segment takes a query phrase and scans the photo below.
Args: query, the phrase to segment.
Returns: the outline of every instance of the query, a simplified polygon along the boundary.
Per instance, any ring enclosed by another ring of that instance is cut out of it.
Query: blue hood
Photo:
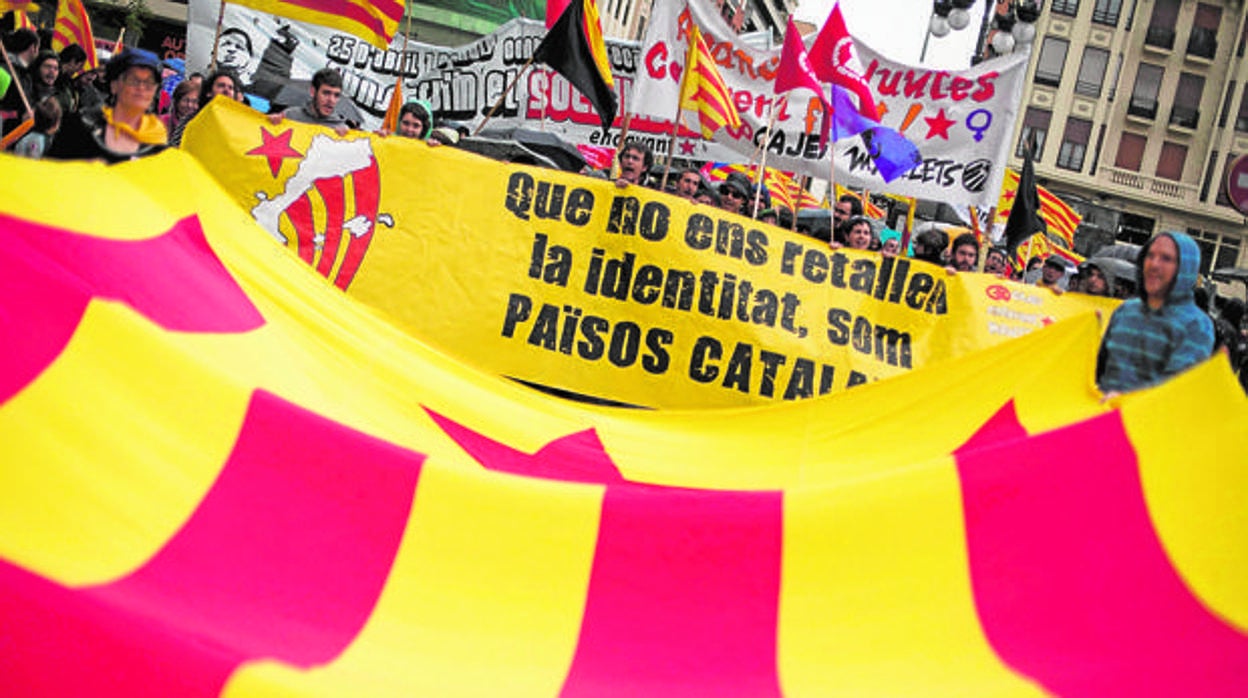
[[[1165,236],[1171,238],[1178,250],[1178,270],[1174,281],[1167,294],[1166,305],[1193,302],[1194,292],[1198,278],[1200,261],[1200,249],[1194,240],[1183,232],[1169,231],[1155,236],[1141,249],[1136,261],[1136,278],[1137,292],[1140,298],[1147,303],[1147,295],[1144,287],[1143,272],[1144,261],[1153,243],[1160,237]]]

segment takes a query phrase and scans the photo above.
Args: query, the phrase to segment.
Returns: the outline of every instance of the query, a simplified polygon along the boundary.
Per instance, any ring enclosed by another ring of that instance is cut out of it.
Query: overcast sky
[[[917,64],[930,20],[932,8],[932,0],[839,0],[848,29],[855,38],[896,60]],[[971,25],[961,31],[953,32],[943,38],[931,37],[924,64],[935,67],[960,68],[968,66],[978,35],[986,0],[977,0],[970,10],[972,17]],[[822,26],[835,0],[800,0],[794,18]]]

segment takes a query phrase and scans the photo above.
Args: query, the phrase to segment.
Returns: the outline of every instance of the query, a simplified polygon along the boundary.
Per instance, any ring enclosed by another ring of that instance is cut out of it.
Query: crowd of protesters
[[[1074,267],[1058,254],[1033,259],[1022,269],[1004,247],[990,247],[981,262],[981,237],[969,232],[953,237],[933,224],[909,238],[864,215],[863,199],[854,194],[843,195],[833,204],[826,229],[772,203],[771,192],[741,172],[730,172],[723,181],[711,182],[698,169],[657,167],[652,151],[641,141],[627,141],[618,151],[613,169],[616,187],[644,186],[663,190],[694,202],[793,230],[825,241],[830,247],[872,251],[888,256],[906,256],[943,266],[949,274],[983,273],[1044,288],[1056,294],[1071,292],[1129,299],[1112,318],[1102,350],[1098,379],[1108,393],[1147,386],[1208,356],[1217,347],[1227,351],[1235,368],[1248,359],[1243,327],[1244,303],[1235,298],[1222,304],[1215,323],[1200,304],[1195,271],[1199,266],[1199,248],[1183,234],[1167,233],[1155,237],[1138,256],[1134,279],[1116,279],[1111,268],[1093,258]],[[58,52],[43,50],[41,36],[28,28],[6,33],[3,44],[14,68],[10,86],[0,97],[3,132],[24,131],[10,146],[14,153],[30,158],[89,159],[119,162],[180,146],[186,125],[214,98],[250,103],[238,74],[226,66],[205,75],[174,72],[153,53],[137,48],[123,48],[101,68],[84,70],[87,54],[74,44]],[[342,76],[327,67],[313,74],[306,103],[268,113],[271,124],[287,120],[329,127],[340,136],[360,127],[341,112]],[[416,100],[402,106],[392,132],[383,129],[377,133],[424,140],[431,145],[455,144],[468,133],[463,125],[439,121],[429,103]],[[1159,281],[1157,269],[1164,266],[1169,276]],[[587,168],[586,174],[608,176]],[[1240,377],[1248,385],[1248,369]]]

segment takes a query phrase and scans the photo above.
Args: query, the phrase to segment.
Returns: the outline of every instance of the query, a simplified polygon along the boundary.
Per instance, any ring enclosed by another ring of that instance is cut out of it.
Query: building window
[[[1123,211],[1119,221],[1119,227],[1116,238],[1125,242],[1141,245],[1147,243],[1152,236],[1156,225],[1155,219],[1148,217],[1130,213]]]
[[[1202,76],[1184,72],[1180,76],[1179,84],[1171,111],[1169,123],[1181,127],[1191,129],[1196,129],[1199,121],[1199,105],[1203,94],[1204,80]]]
[[[1147,63],[1139,63],[1135,83],[1128,108],[1128,114],[1149,119],[1155,119],[1157,110],[1157,98],[1164,73],[1164,69],[1160,66]]]
[[[1022,129],[1016,151],[1016,157],[1024,158],[1024,147],[1028,140],[1034,138],[1035,150],[1033,156],[1036,161],[1041,160],[1051,119],[1052,111],[1032,107],[1028,107],[1025,113]]]
[[[1067,119],[1066,127],[1056,163],[1058,167],[1076,171],[1082,170],[1087,147],[1091,132],[1091,121],[1071,117]]]
[[[1157,177],[1181,182],[1187,153],[1187,147],[1178,143],[1167,142],[1163,144],[1156,171]]]
[[[1136,172],[1140,172],[1143,155],[1147,140],[1144,135],[1124,131],[1121,136],[1115,161],[1115,167]]]
[[[1076,16],[1078,12],[1079,0],[1053,0],[1050,6],[1051,13],[1065,15],[1071,17]]]
[[[1053,37],[1046,37],[1042,45],[1035,72],[1034,79],[1036,83],[1057,87],[1060,83],[1069,43],[1067,40]]]
[[[1093,22],[1112,26],[1116,26],[1118,22],[1121,10],[1122,0],[1096,0],[1093,11],[1092,18]]]
[[[1234,128],[1235,132],[1248,133],[1248,82],[1246,82],[1244,88]]]
[[[1208,196],[1213,177],[1218,166],[1219,160],[1219,151],[1213,150],[1209,159],[1208,165],[1200,192],[1200,201],[1205,201]]]
[[[1107,97],[1108,101],[1112,102],[1115,98],[1122,69],[1124,57],[1120,52],[1117,56],[1116,66],[1108,92]]]
[[[1108,50],[1087,46],[1084,50],[1083,57],[1077,77],[1075,88],[1076,93],[1098,98],[1104,79],[1109,56]]]
[[[1245,54],[1245,47],[1248,42],[1248,23],[1246,23],[1243,28],[1237,49],[1236,56],[1242,58]]]
[[[1237,235],[1222,235],[1215,231],[1204,231],[1192,228],[1188,228],[1186,232],[1197,244],[1201,251],[1200,269],[1199,274],[1204,275],[1215,269],[1236,266],[1239,257],[1241,241]]]
[[[1187,54],[1210,60],[1214,58],[1217,48],[1217,32],[1221,17],[1221,8],[1201,3],[1198,7],[1187,45]]]
[[[1145,45],[1172,50],[1174,45],[1180,0],[1157,0],[1150,21],[1145,40]]]
[[[1226,125],[1235,94],[1236,82],[1232,80],[1228,83],[1228,88],[1224,97],[1224,101],[1219,115],[1218,128],[1224,128]]]
[[[1231,165],[1238,156],[1236,153],[1232,152],[1227,154],[1221,175],[1218,182],[1216,204],[1230,208],[1235,208],[1231,200],[1227,191],[1227,174],[1230,170]]]

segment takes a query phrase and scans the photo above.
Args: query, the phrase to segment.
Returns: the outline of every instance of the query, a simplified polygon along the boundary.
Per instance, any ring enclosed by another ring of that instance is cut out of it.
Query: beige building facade
[[[1248,153],[1248,60],[1245,56],[1246,9],[1243,0],[1049,0],[1039,21],[1011,166],[1021,167],[1022,142],[1033,136],[1039,145],[1035,169],[1040,183],[1084,214],[1075,247],[1085,254],[1116,240],[1140,244],[1157,231],[1178,230],[1190,233],[1202,247],[1202,272],[1225,267],[1248,267],[1248,219],[1230,203],[1225,183],[1229,165],[1237,156]]]

